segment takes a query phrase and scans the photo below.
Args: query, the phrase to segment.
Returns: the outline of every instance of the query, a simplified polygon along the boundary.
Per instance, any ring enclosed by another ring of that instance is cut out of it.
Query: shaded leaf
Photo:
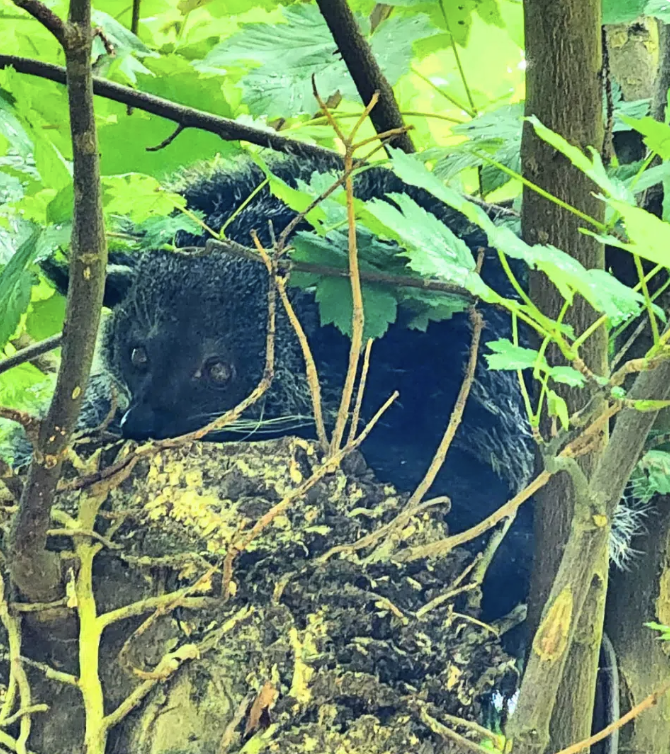
[[[30,301],[30,294],[32,283],[32,275],[26,270],[37,254],[39,231],[34,231],[21,245],[0,273],[0,348],[4,347],[7,342],[14,332]]]

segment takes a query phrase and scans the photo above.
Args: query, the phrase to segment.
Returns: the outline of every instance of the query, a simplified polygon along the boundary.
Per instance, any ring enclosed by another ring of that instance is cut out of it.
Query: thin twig
[[[584,751],[589,749],[592,745],[606,738],[613,732],[619,729],[635,718],[646,710],[656,705],[661,697],[670,690],[670,683],[667,683],[644,699],[623,716],[606,727],[597,733],[582,741],[561,750],[556,754],[579,754]]]
[[[413,288],[462,297],[465,304],[475,302],[472,294],[466,289],[453,284],[437,280],[391,274],[377,271],[359,270],[359,275],[362,282],[379,283],[398,288]],[[346,268],[337,268],[319,264],[295,260],[279,259],[276,263],[279,271],[283,273],[296,272],[304,272],[327,277],[350,278],[350,271]],[[258,263],[263,261],[255,251],[242,245],[229,240],[219,241],[212,239],[208,239],[204,248],[205,253],[212,250],[222,251],[236,257],[247,259]],[[192,254],[203,253],[202,247],[188,247]],[[326,197],[326,191],[309,206],[312,208]],[[345,180],[343,175],[336,183],[338,187]],[[282,232],[277,245],[281,247]]]
[[[56,349],[61,345],[62,339],[62,332],[44,340],[31,345],[18,351],[11,356],[0,361],[0,374],[1,374],[14,367],[26,362],[29,362],[44,354]]]
[[[486,749],[478,744],[469,740],[446,726],[430,714],[423,703],[420,702],[416,704],[421,721],[432,731],[444,740],[449,742],[454,741],[458,744],[459,750],[466,750],[474,752],[477,754],[490,754],[490,749]],[[490,738],[495,738],[496,734],[490,732]]]
[[[373,339],[368,339],[363,358],[363,363],[361,371],[355,404],[350,423],[350,428],[347,443],[349,444],[354,440],[358,426],[362,405],[370,362],[370,356],[373,343]]]
[[[148,146],[145,148],[147,152],[156,152],[161,150],[169,146],[185,129],[185,125],[179,124],[174,131],[174,132],[167,137],[156,146]]]
[[[9,688],[15,685],[19,695],[19,708],[26,710],[32,707],[32,694],[31,689],[21,656],[21,648],[22,640],[20,620],[11,615],[5,596],[5,586],[4,577],[0,574],[0,620],[7,633],[7,641],[9,653],[10,671]],[[19,727],[19,735],[16,741],[16,749],[19,754],[26,754],[27,744],[31,729],[31,719],[30,714],[26,714],[21,717]],[[7,706],[3,705],[2,713],[7,716],[1,721],[4,726],[11,714],[11,709]]]
[[[305,362],[306,377],[310,391],[318,441],[324,453],[328,448],[328,440],[323,415],[321,392],[317,368],[306,335],[291,303],[286,290],[286,281],[278,275],[275,280],[282,303],[300,344]]]
[[[12,408],[0,406],[0,418],[8,420],[20,424],[23,428],[28,439],[33,445],[37,442],[41,422],[39,418],[24,411]]]
[[[344,164],[346,176],[345,183],[347,210],[348,240],[348,257],[352,297],[352,331],[348,366],[342,393],[341,400],[329,449],[332,454],[337,453],[340,448],[349,414],[363,339],[364,327],[364,309],[361,282],[359,274],[353,183],[352,177],[354,141],[357,130],[363,121],[362,116],[347,138],[341,137],[345,146]],[[329,109],[320,96],[313,81],[313,93],[326,117],[328,117],[334,129],[341,134],[338,123],[333,119]],[[364,112],[370,112],[377,102],[378,96],[375,92]]]
[[[450,498],[443,496],[425,502],[410,510],[406,508],[402,511],[390,522],[353,543],[341,545],[336,545],[315,560],[317,565],[324,565],[333,555],[344,552],[347,553],[357,551],[375,544],[378,540],[390,534],[405,523],[409,521],[412,517],[420,515],[423,511],[438,505],[445,505],[450,506]]]
[[[93,90],[94,94],[164,118],[187,129],[194,128],[215,134],[227,141],[240,140],[288,154],[309,156],[332,159],[337,153],[329,149],[283,136],[273,131],[256,128],[206,112],[174,103],[156,96],[130,88],[102,78],[93,77]],[[65,68],[56,65],[18,56],[0,55],[0,68],[14,67],[18,72],[41,77],[65,85],[66,79]]]
[[[423,558],[443,557],[457,547],[477,538],[514,512],[548,482],[553,473],[546,470],[541,473],[523,490],[485,519],[475,526],[465,531],[426,545],[420,545],[400,551],[394,555],[394,560],[401,562],[411,562]]]
[[[472,325],[472,337],[468,362],[454,408],[452,412],[446,429],[429,467],[425,475],[407,502],[407,508],[415,507],[423,498],[432,485],[444,462],[462,420],[465,407],[474,380],[481,334],[484,322],[481,314],[473,307],[470,311],[470,317]]]

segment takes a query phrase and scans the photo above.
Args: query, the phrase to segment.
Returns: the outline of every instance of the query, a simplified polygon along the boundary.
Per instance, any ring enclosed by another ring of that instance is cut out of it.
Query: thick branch
[[[92,34],[90,0],[71,0],[69,21],[63,30],[73,154],[74,210],[68,297],[63,339],[62,358],[55,391],[48,413],[42,424],[20,504],[10,535],[8,560],[13,581],[29,602],[44,602],[57,598],[60,588],[59,558],[46,550],[47,533],[50,523],[50,512],[62,466],[81,406],[92,362],[102,303],[107,255],[102,211],[97,140],[94,117],[91,63]]]
[[[523,5],[526,35],[527,79],[526,115],[536,115],[544,124],[581,149],[590,145],[600,152],[603,139],[602,106],[600,0],[525,0]],[[567,666],[562,653],[544,666],[552,681],[564,673],[564,684],[552,687],[560,696],[555,704],[533,699],[538,689],[524,678],[524,704],[517,708],[514,721],[516,732],[526,734],[519,753],[544,751],[545,735],[555,749],[586,737],[590,733],[591,711],[598,656],[597,638],[601,632],[605,583],[584,568],[585,559],[570,562],[574,569],[570,587],[574,618],[587,598],[589,607],[583,614],[591,619],[576,635],[572,622],[569,633],[562,636],[569,646],[576,637]],[[585,540],[593,543],[593,558],[603,558],[596,571],[607,570],[606,552],[587,536],[583,523],[571,522],[575,501],[567,473],[557,474],[537,498],[535,506],[535,556],[529,604],[529,631],[535,632],[550,592],[554,600],[557,575],[568,536],[574,546]],[[524,176],[555,196],[594,218],[603,217],[603,207],[589,178],[541,139],[525,124],[521,152]],[[550,243],[569,252],[587,268],[604,268],[604,249],[595,239],[580,232],[581,220],[529,189],[523,191],[522,235],[528,243]],[[547,317],[557,318],[565,305],[564,297],[541,272],[530,273],[530,296]],[[581,355],[592,372],[607,374],[607,333],[601,327],[586,343]],[[598,317],[584,299],[577,297],[564,318],[579,335]],[[566,389],[561,392],[572,414],[591,398],[587,390]],[[592,454],[582,456],[579,462],[589,475],[602,444],[595,443]],[[552,360],[560,362],[560,355],[551,347],[547,352]],[[550,736],[545,724],[554,709]],[[566,584],[564,573],[560,583]]]
[[[156,96],[138,91],[104,79],[93,77],[93,93],[97,95],[167,119],[185,128],[196,128],[215,134],[228,141],[240,140],[288,154],[332,158],[334,152],[328,149],[282,136],[273,131],[266,131],[241,124],[235,121],[171,102]],[[0,68],[11,66],[21,73],[38,76],[62,84],[66,82],[66,72],[63,67],[17,56],[0,55]]]
[[[571,531],[527,662],[517,708],[507,733],[516,739],[520,752],[532,751],[543,752],[549,740],[549,716],[556,702],[571,645],[593,590],[600,590],[607,579],[607,565],[602,565],[607,547],[610,522],[658,412],[643,412],[627,407],[619,416],[609,443],[603,452],[589,482],[576,465],[571,474],[574,488],[575,508]],[[664,362],[654,369],[639,374],[629,394],[631,400],[665,400],[670,393],[670,362]]]
[[[375,91],[379,91],[379,101],[369,115],[377,133],[382,133],[405,126],[391,86],[381,70],[359,28],[346,0],[317,0],[317,4],[326,22],[351,75],[364,105],[369,103]],[[408,153],[414,152],[415,148],[408,134],[404,133],[394,139],[394,145]]]
[[[628,407],[621,412],[616,422],[609,444],[600,459],[591,479],[590,486],[596,495],[600,495],[608,517],[611,518],[618,503],[622,499],[625,487],[644,447],[645,440],[657,417],[659,412],[642,412]],[[630,400],[665,400],[670,394],[670,362],[664,362],[652,370],[640,372],[627,396]]]

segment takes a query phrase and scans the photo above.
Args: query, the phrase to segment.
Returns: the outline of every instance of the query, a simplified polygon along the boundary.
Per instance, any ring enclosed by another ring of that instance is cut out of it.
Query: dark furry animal
[[[265,355],[268,276],[262,264],[221,253],[194,255],[156,250],[125,259],[125,267],[110,271],[106,302],[114,307],[103,331],[101,350],[105,367],[126,394],[128,404],[121,421],[123,435],[136,439],[172,437],[202,426],[246,397],[262,377]],[[462,380],[471,334],[466,313],[430,325],[425,333],[406,329],[407,313],[401,311],[387,334],[374,345],[362,416],[370,416],[396,388],[401,396],[363,446],[363,454],[380,477],[410,491],[424,474],[449,419]],[[452,499],[451,527],[462,530],[494,511],[527,480],[532,469],[532,447],[515,373],[488,371],[481,357],[458,440],[430,494],[448,494]],[[275,376],[271,389],[234,430],[252,438],[295,432],[309,433],[311,408],[300,347],[286,315],[278,305]],[[191,209],[203,211],[207,225],[217,231],[266,177],[250,159],[184,174],[176,183]],[[348,340],[332,326],[320,326],[317,306],[311,293],[292,289],[292,301],[309,339],[323,384],[326,413],[333,417],[347,365]],[[530,511],[522,511],[489,577],[489,615],[498,615],[524,598],[530,563]],[[356,177],[355,192],[360,199],[381,198],[392,192],[405,193],[442,220],[472,248],[486,247],[484,239],[463,217],[420,190],[406,185],[388,170],[373,167]],[[278,235],[296,214],[264,188],[253,198],[226,228],[226,237],[250,246],[250,231],[256,230],[264,244],[271,245],[269,222]],[[295,187],[298,180],[308,181],[313,173],[341,169],[339,162],[276,158],[270,161],[273,173]],[[484,341],[510,336],[509,319],[502,313],[486,308]],[[497,291],[508,285],[494,253],[488,253],[483,276]],[[182,236],[178,245],[204,245],[204,238]]]

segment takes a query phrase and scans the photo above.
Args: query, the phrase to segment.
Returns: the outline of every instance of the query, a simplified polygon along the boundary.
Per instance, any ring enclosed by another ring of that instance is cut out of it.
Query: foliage
[[[130,31],[131,7],[117,0],[98,0],[94,16],[114,54],[109,55],[100,39],[96,40],[94,74],[202,110],[265,128],[281,116],[283,133],[329,147],[336,146],[331,127],[313,115],[317,108],[311,93],[311,74],[315,72],[321,95],[343,97],[335,112],[345,128],[360,109],[359,99],[314,4],[269,0],[236,0],[227,4],[144,0],[137,35]],[[10,68],[0,72],[0,264],[7,264],[14,254],[12,294],[4,296],[0,348],[23,332],[36,339],[55,333],[61,328],[63,308],[61,299],[48,288],[34,260],[24,260],[18,252],[34,225],[40,226],[37,259],[58,248],[66,250],[73,203],[71,183],[71,151],[65,87],[42,79],[20,75]],[[467,66],[468,85],[478,108],[488,108],[500,98],[515,99],[522,93],[521,7],[510,0],[464,3],[443,15],[441,2],[397,2],[390,17],[372,30],[370,15],[376,3],[367,0],[351,3],[387,75],[395,85],[401,106],[416,127],[414,137],[420,148],[451,142],[453,121],[464,120],[459,101],[467,100],[446,29],[451,28]],[[182,199],[159,189],[157,182],[196,162],[239,153],[243,146],[194,129],[158,151],[146,151],[171,135],[174,126],[162,118],[97,97],[96,104],[106,216],[112,248],[173,243],[178,230],[193,230],[198,218],[173,212]],[[381,335],[400,303],[411,310],[415,327],[464,308],[462,299],[430,296],[423,291],[397,293],[373,287],[366,291],[370,335]],[[54,39],[42,26],[7,0],[0,2],[2,52],[62,64],[62,54]],[[2,377],[1,402],[23,408],[34,405],[34,393],[50,381],[36,369],[13,371]],[[337,280],[317,280],[323,319],[348,327],[347,298]],[[371,266],[396,272],[408,265],[390,257],[387,247],[362,228],[362,249],[369,249]],[[300,239],[296,254],[307,260],[326,253],[336,257],[343,245],[336,235],[328,253],[317,237]],[[476,51],[483,46],[497,49],[498,71],[494,76]],[[128,218],[142,231],[139,244],[128,238]],[[343,198],[330,204],[330,226],[340,223],[331,214],[343,210]],[[49,4],[62,18],[68,13],[66,0]],[[421,261],[411,261],[408,273],[421,274]],[[365,123],[360,138],[369,137],[374,131]],[[263,77],[271,77],[280,85],[271,89]],[[44,305],[51,298],[60,305]]]
[[[645,313],[660,322],[663,314],[642,290],[628,288],[606,272],[585,269],[563,250],[521,242],[508,223],[494,222],[484,209],[461,194],[462,188],[488,198],[518,197],[523,86],[522,12],[516,0],[466,0],[458,5],[437,0],[393,0],[390,14],[378,23],[373,0],[356,0],[350,4],[413,129],[418,158],[393,151],[390,167],[402,178],[464,214],[498,252],[512,284],[504,291],[490,289],[477,274],[472,254],[465,242],[406,196],[394,196],[395,207],[382,201],[356,202],[360,262],[362,271],[432,279],[460,287],[474,296],[508,310],[514,321],[514,339],[491,344],[487,362],[491,369],[528,370],[543,384],[539,403],[528,410],[535,424],[545,409],[567,424],[566,408],[551,386],[555,383],[583,386],[586,377],[575,367],[550,368],[544,355],[548,342],[555,341],[570,363],[577,363],[586,336],[578,339],[561,321],[550,321],[528,300],[506,259],[547,273],[570,306],[576,295],[584,297],[612,327]],[[312,76],[345,131],[361,111],[358,95],[314,2],[239,0],[227,4],[156,0],[143,2],[137,34],[130,32],[130,7],[116,0],[98,0],[94,19],[105,34],[106,46],[96,39],[95,74],[195,108],[328,147],[338,147],[333,130],[319,112],[312,94]],[[52,295],[34,261],[57,248],[66,249],[73,202],[65,87],[9,69],[0,70],[0,263],[1,348],[22,332],[36,338],[59,331],[63,307],[43,305]],[[292,190],[271,174],[258,150],[192,130],[164,143],[175,127],[162,118],[97,97],[96,103],[106,218],[112,246],[127,249],[173,244],[179,230],[195,231],[201,217],[185,209],[183,198],[161,186],[179,168],[220,155],[223,160],[247,148],[265,172],[271,190],[300,211],[329,186],[330,176],[321,176]],[[606,227],[584,216],[585,230],[663,267],[667,266],[668,225],[635,206],[635,196],[655,182],[666,182],[670,128],[646,117],[648,102],[625,103],[614,85],[615,130],[636,129],[662,164],[606,168],[597,154],[586,155],[533,121],[536,130],[597,183],[610,212]],[[420,328],[465,309],[467,298],[409,287],[399,288],[366,281],[363,288],[367,337],[380,337],[396,318],[399,306],[411,313],[410,325]],[[345,194],[340,188],[307,216],[315,231],[296,236],[293,259],[334,267],[347,265]],[[6,52],[61,63],[60,50],[46,30],[7,0],[2,0],[2,44]],[[345,279],[302,273],[294,275],[291,283],[315,288],[322,319],[349,333],[351,325],[351,295]],[[654,0],[605,0],[604,14],[618,23],[641,11],[661,17],[665,8]],[[2,402],[25,407],[47,377],[17,371],[13,390],[2,387]],[[518,340],[519,321],[541,335],[541,347],[532,350]],[[368,139],[374,131],[366,121],[358,138]],[[67,2],[60,0],[51,7],[63,17]],[[42,230],[26,245],[25,240],[37,225]]]
[[[658,638],[662,641],[670,641],[670,627],[656,622],[649,622],[644,624],[653,630],[658,631],[660,635]]]
[[[635,498],[643,502],[649,502],[655,494],[670,495],[670,452],[658,449],[649,449],[640,460],[630,481],[631,491]]]

